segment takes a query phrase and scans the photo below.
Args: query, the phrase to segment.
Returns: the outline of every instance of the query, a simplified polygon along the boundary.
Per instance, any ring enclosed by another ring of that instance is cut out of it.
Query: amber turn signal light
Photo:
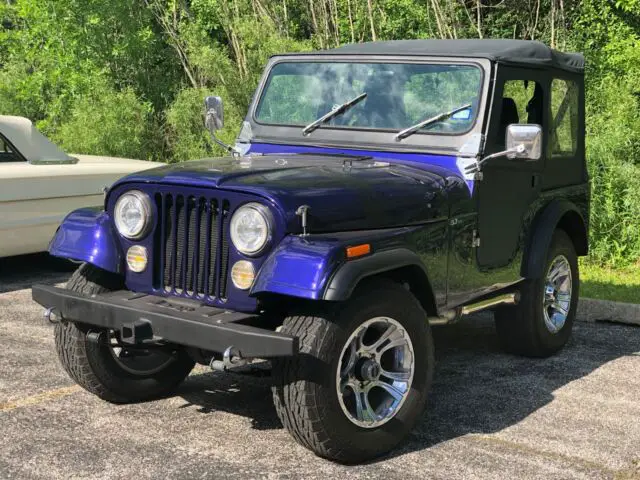
[[[371,252],[371,248],[370,244],[363,244],[359,245],[353,246],[346,248],[346,255],[349,259],[358,257],[369,254]]]

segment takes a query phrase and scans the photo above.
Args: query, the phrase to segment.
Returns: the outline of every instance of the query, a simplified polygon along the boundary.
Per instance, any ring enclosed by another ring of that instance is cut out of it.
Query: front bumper
[[[248,320],[255,319],[257,315],[230,311],[202,305],[195,301],[160,297],[126,291],[120,291],[88,297],[69,290],[45,285],[33,285],[32,296],[36,302],[53,311],[62,321],[71,321],[119,331],[123,342],[134,344],[163,341],[220,353],[232,346],[241,356],[266,358],[297,355],[298,351],[298,338],[245,324]]]

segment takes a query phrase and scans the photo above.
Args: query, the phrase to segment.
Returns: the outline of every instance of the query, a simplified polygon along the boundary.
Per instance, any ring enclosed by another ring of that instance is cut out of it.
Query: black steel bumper
[[[65,321],[72,321],[120,331],[121,341],[136,344],[141,344],[154,341],[164,341],[221,353],[231,346],[244,357],[259,357],[264,358],[296,355],[298,351],[298,338],[243,323],[256,318],[256,315],[229,311],[202,305],[194,301],[139,294],[127,291],[121,291],[88,297],[69,290],[45,285],[33,285],[32,296],[36,302],[53,311],[57,317]]]

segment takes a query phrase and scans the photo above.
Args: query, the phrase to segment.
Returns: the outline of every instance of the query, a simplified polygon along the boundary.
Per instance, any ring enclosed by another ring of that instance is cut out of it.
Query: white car
[[[103,206],[103,190],[119,178],[131,173],[159,166],[157,162],[87,155],[69,155],[61,150],[34,127],[29,119],[12,116],[0,116],[0,257],[45,251],[53,235],[66,214],[77,208]]]

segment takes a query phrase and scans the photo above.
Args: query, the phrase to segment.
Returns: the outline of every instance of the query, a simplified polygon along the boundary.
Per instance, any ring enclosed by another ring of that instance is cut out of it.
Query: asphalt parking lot
[[[0,261],[0,479],[9,478],[345,478],[422,478],[463,479],[640,478],[640,327],[578,322],[571,344],[558,356],[543,361],[507,356],[499,351],[490,315],[471,318],[458,325],[438,329],[435,336],[438,360],[436,378],[423,420],[403,447],[377,462],[347,468],[318,458],[294,442],[283,429],[270,402],[269,377],[223,375],[199,366],[174,396],[149,403],[119,406],[107,404],[77,388],[60,369],[53,347],[52,328],[41,318],[41,308],[30,300],[31,283],[63,283],[70,274],[69,270],[41,255]]]

